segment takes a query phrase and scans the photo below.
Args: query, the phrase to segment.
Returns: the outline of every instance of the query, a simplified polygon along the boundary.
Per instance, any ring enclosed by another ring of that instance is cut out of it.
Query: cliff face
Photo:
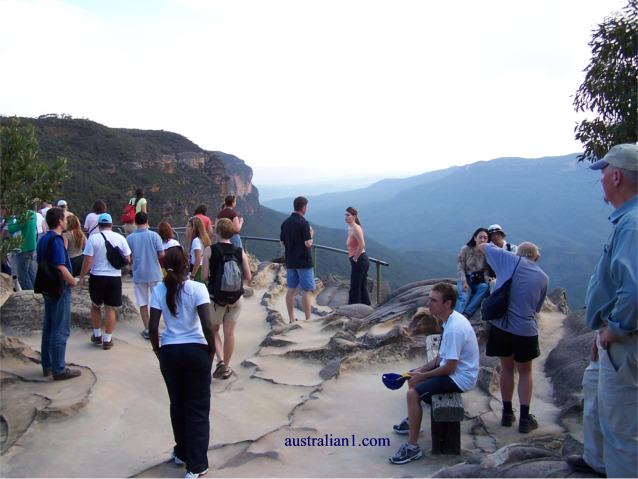
[[[72,177],[62,185],[61,197],[69,203],[69,209],[83,219],[96,199],[103,199],[117,224],[124,206],[137,188],[142,188],[148,201],[150,220],[153,225],[164,219],[177,226],[183,226],[198,204],[207,204],[209,216],[214,217],[227,194],[238,195],[238,209],[248,216],[259,208],[258,193],[252,182],[252,169],[237,157],[221,152],[206,151],[183,136],[170,132],[110,128],[88,120],[48,116],[36,119],[22,118],[21,123],[34,125],[40,146],[40,157],[45,163],[59,155],[67,157]],[[0,118],[0,123],[7,124],[8,118]]]

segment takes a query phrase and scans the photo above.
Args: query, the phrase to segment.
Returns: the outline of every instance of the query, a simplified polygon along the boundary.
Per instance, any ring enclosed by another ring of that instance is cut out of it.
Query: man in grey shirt
[[[520,407],[519,432],[526,433],[539,427],[533,415],[529,414],[533,386],[532,371],[532,360],[540,355],[536,314],[540,311],[546,296],[548,284],[548,275],[537,265],[540,255],[538,247],[531,242],[523,242],[518,247],[516,255],[494,245],[483,244],[478,247],[484,252],[487,262],[496,274],[496,289],[500,288],[506,281],[512,278],[509,307],[504,317],[491,322],[486,349],[486,355],[500,358],[501,367],[500,385],[503,407],[501,426],[511,427],[516,420],[512,407],[514,384],[514,369],[519,373],[518,392]]]

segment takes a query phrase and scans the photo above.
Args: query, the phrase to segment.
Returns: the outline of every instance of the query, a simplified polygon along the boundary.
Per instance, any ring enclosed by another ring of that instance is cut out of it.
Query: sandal
[[[233,374],[233,370],[230,367],[226,368],[226,369],[221,376],[221,379],[224,380],[228,379]]]
[[[221,377],[225,370],[226,369],[224,361],[218,361],[217,365],[213,373],[213,378],[217,378]]]

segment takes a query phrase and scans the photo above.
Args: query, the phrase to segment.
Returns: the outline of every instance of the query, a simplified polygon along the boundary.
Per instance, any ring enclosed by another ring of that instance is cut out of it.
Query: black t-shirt
[[[310,229],[310,225],[306,219],[299,213],[294,212],[282,223],[281,228],[280,240],[284,243],[285,249],[285,264],[287,268],[302,269],[313,267],[311,249],[306,247],[305,242],[311,239]]]
[[[209,285],[212,285],[218,270],[220,262],[222,261],[224,255],[229,254],[233,254],[238,261],[241,269],[242,265],[242,255],[243,251],[241,247],[237,247],[230,243],[221,243],[219,242],[211,246],[211,253],[209,263]]]

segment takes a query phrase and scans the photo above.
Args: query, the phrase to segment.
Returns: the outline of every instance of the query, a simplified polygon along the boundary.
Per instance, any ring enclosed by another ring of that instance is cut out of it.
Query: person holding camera
[[[474,232],[471,238],[461,249],[458,258],[458,278],[457,285],[458,301],[457,299],[455,310],[465,315],[469,320],[476,311],[480,306],[482,300],[489,292],[489,270],[483,253],[479,248],[480,245],[488,242],[488,229],[481,227]]]

